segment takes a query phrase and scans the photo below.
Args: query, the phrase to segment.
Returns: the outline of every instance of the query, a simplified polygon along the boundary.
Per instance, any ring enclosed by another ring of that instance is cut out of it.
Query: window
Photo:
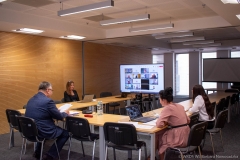
[[[232,51],[231,54],[231,58],[239,58],[240,56],[240,51]]]
[[[202,70],[203,68],[203,59],[212,58],[216,58],[216,52],[211,52],[207,53],[202,53]],[[217,88],[217,83],[215,82],[202,82],[202,86],[205,88]],[[212,93],[210,90],[208,93]],[[203,77],[203,72],[202,74],[202,79]]]
[[[189,95],[189,55],[188,53],[186,54],[176,54],[176,58],[175,69],[176,73],[175,79],[176,91],[176,95]]]

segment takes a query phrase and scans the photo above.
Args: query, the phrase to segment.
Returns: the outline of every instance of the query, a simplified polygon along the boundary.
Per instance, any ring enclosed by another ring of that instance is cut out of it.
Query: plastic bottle
[[[97,108],[97,115],[103,115],[103,106],[102,101],[98,101]]]

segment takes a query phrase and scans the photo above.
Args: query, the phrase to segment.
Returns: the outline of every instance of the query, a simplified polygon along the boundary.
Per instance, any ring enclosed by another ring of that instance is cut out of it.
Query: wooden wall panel
[[[72,80],[76,82],[75,87],[81,96],[82,90],[82,51],[82,42],[76,41],[58,39],[35,36],[24,34],[19,34],[4,32],[0,32],[0,108],[1,124],[0,122],[1,133],[10,132],[6,120],[5,110],[8,108],[15,109],[20,109],[38,90],[39,83],[44,80],[52,83],[54,92],[52,99],[57,100],[61,100],[63,97],[63,93],[65,89],[65,85],[68,80]]]
[[[116,95],[116,94],[120,94],[120,77],[119,64],[147,64],[152,63],[152,56],[150,50],[144,50],[133,48],[121,47],[109,45],[90,43],[84,43],[84,75],[85,93],[94,93],[98,98],[101,92],[105,91],[109,91]]]

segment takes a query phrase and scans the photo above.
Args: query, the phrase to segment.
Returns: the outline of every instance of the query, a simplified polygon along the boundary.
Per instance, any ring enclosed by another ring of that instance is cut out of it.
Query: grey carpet
[[[240,115],[231,117],[231,122],[226,124],[223,130],[223,134],[224,152],[221,146],[220,136],[218,134],[213,137],[214,143],[215,151],[217,155],[217,159],[240,159],[240,137],[239,139],[240,131]],[[19,133],[15,131],[15,146],[9,150],[8,147],[9,138],[9,134],[0,135],[0,160],[15,160],[19,159],[21,148],[22,139]],[[70,157],[71,160],[90,160],[92,152],[92,142],[84,142],[84,145],[86,157],[83,158],[80,142],[76,141],[73,141],[72,150]],[[212,151],[209,134],[207,135],[205,145],[202,152],[204,160],[212,160]],[[29,142],[27,146],[27,150],[26,154],[21,158],[24,160],[35,160],[32,156],[33,152],[33,144]],[[122,160],[127,159],[127,152],[123,151],[116,151],[117,160]],[[67,160],[67,156],[68,142],[64,147],[60,154],[62,160]],[[140,135],[138,140],[142,140],[146,141],[148,149],[148,153],[149,155],[150,143],[150,137],[146,136]],[[98,141],[97,143],[95,153],[95,160],[99,159],[99,152]],[[113,154],[112,149],[109,149],[108,159],[111,160],[113,159]],[[134,150],[133,155],[133,160],[138,159],[138,152]],[[189,155],[185,159],[191,160],[194,159],[200,159],[198,158],[193,158],[194,155]],[[44,147],[44,151],[45,153],[51,144],[46,143]],[[170,155],[175,158],[168,157],[167,159],[177,159],[178,155]],[[142,151],[142,160],[144,155]],[[97,133],[97,127],[96,130]]]

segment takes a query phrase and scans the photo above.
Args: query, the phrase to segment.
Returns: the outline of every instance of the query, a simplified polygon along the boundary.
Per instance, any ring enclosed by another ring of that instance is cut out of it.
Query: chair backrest
[[[236,93],[236,101],[239,102],[239,93]]]
[[[62,103],[65,103],[65,99],[63,97],[61,100]]]
[[[18,116],[20,117],[17,117],[19,129],[20,134],[21,132],[22,137],[27,139],[28,140],[33,142],[37,142],[38,140],[38,130],[36,125],[34,119],[22,116]]]
[[[131,124],[118,123],[106,122],[104,125],[104,129],[105,141],[110,142],[116,145],[123,145],[136,146],[137,142],[137,134],[135,126],[134,126]]]
[[[26,103],[23,107],[23,109],[26,109],[27,105]]]
[[[91,134],[88,120],[84,118],[74,117],[69,116],[67,117],[66,118],[66,127],[68,131],[69,132],[76,138],[80,138],[78,139],[85,138],[89,138],[89,140],[91,140],[90,137]]]
[[[87,95],[94,95],[93,99],[96,99],[96,95],[94,94],[83,94],[82,97],[83,100],[84,98],[84,96]]]
[[[192,126],[190,132],[188,140],[188,142],[187,146],[199,146],[201,144],[202,140],[205,136],[206,131],[207,127],[207,123],[208,124],[206,120],[205,122],[201,122]]]
[[[8,122],[10,125],[12,127],[18,130],[18,125],[17,116],[21,116],[21,113],[19,111],[10,109],[6,109],[6,114]]]
[[[235,104],[236,100],[236,94],[232,94],[231,99],[230,97],[230,101],[231,105]]]
[[[225,102],[224,107],[223,109],[227,109],[230,101],[230,96],[228,96],[225,98]]]
[[[55,105],[56,104],[59,104],[63,102],[60,100],[54,100]]]
[[[199,113],[195,113],[191,115],[190,120],[189,126],[190,128],[194,125],[198,123],[199,115]]]
[[[225,123],[227,122],[228,114],[228,110],[223,110],[225,111],[221,111],[218,115],[215,126],[215,128],[224,128]]]
[[[220,99],[220,100],[216,106],[216,115],[217,113],[216,117],[219,113],[220,112],[224,110],[225,100],[226,102],[225,98],[224,98]]]
[[[111,92],[101,92],[100,94],[100,98],[104,97],[108,97],[113,95],[112,94]]]

